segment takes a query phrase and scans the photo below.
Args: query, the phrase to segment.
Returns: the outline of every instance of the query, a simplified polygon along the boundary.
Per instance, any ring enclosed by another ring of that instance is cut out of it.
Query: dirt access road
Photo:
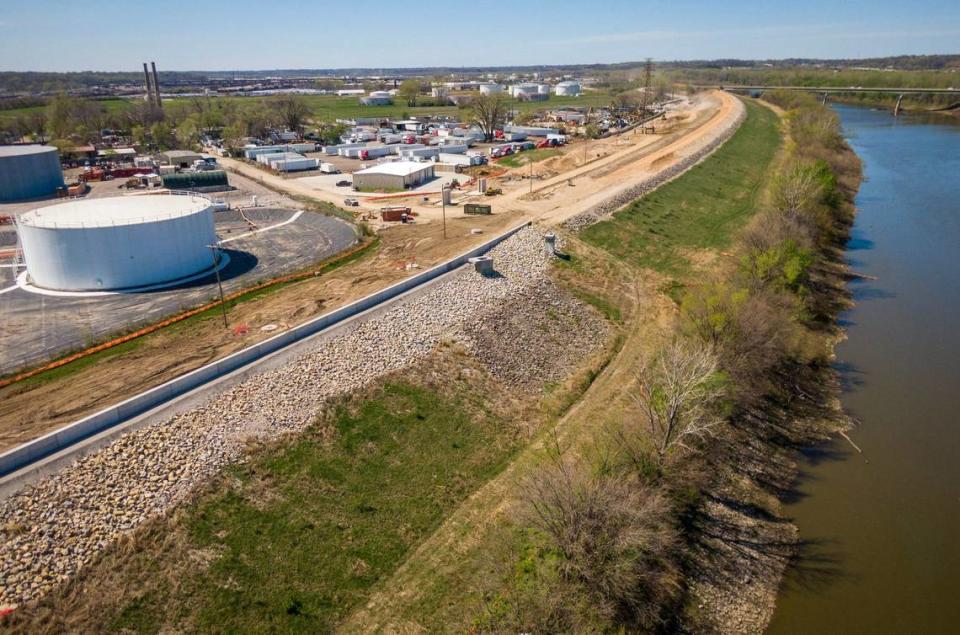
[[[708,91],[693,98],[688,106],[670,113],[667,121],[655,121],[659,134],[642,134],[636,129],[623,135],[568,146],[561,155],[530,167],[525,166],[510,170],[496,182],[505,191],[502,196],[493,197],[461,195],[457,198],[458,206],[446,208],[447,219],[463,217],[462,202],[481,202],[493,205],[496,213],[510,214],[522,219],[558,224],[644,180],[669,169],[716,138],[737,115],[739,102],[736,97],[721,91]],[[236,159],[224,158],[220,162],[227,168],[271,188],[297,196],[340,205],[349,191],[337,194],[311,187],[295,178],[283,178]],[[397,203],[411,207],[418,215],[419,223],[440,222],[443,213],[438,194],[425,194],[427,202],[420,195],[396,199]],[[360,211],[369,212],[390,202],[361,200]],[[531,170],[534,178],[532,193],[530,186]]]
[[[622,138],[596,144],[595,151],[611,150],[607,155],[536,184],[533,194],[542,198],[527,201],[529,182],[507,182],[504,196],[480,199],[495,204],[495,216],[469,218],[459,211],[447,213],[447,237],[443,236],[439,209],[418,204],[419,221],[412,225],[396,225],[380,230],[381,246],[374,255],[323,276],[299,283],[234,307],[229,314],[231,326],[242,325],[248,329],[240,336],[222,328],[216,320],[205,320],[145,337],[135,350],[111,357],[59,379],[37,384],[12,385],[0,390],[0,449],[11,447],[142,391],[276,333],[260,331],[271,323],[283,329],[333,309],[474,246],[491,235],[527,219],[556,224],[660,170],[664,170],[710,141],[735,113],[735,97],[717,92],[698,96],[694,109],[684,113],[675,130],[663,135],[639,135],[621,150]],[[234,160],[224,159],[223,163],[266,187],[317,200],[326,200],[315,191]],[[574,161],[565,155],[551,160],[561,168]],[[575,186],[565,184],[572,177]]]

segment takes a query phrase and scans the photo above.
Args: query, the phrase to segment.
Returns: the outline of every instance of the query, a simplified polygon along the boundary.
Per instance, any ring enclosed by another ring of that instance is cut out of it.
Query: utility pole
[[[222,310],[222,316],[225,329],[229,328],[227,319],[221,278],[219,273],[219,269],[217,255],[217,245],[213,244],[209,245],[211,249],[213,259],[214,271],[219,289],[221,312]]]
[[[534,160],[530,159],[529,164],[530,168],[529,172],[530,188],[530,192],[532,195],[533,189],[533,161]]]
[[[446,204],[446,192],[448,191],[446,185],[442,185],[441,190],[442,213],[443,238],[447,239],[446,220],[445,212]]]

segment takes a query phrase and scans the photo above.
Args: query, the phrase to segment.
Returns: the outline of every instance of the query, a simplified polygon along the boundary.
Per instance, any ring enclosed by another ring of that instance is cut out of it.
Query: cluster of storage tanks
[[[128,197],[114,197],[67,202],[26,212],[16,220],[29,282],[38,287],[62,291],[102,291],[140,288],[171,283],[212,269],[214,265],[214,246],[217,240],[214,227],[212,201],[202,196],[151,195]]]

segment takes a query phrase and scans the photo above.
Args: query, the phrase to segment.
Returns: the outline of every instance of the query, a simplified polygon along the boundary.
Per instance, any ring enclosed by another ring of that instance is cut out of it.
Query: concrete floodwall
[[[187,373],[158,386],[0,454],[0,477],[5,477],[86,439],[173,400],[212,381],[257,362],[267,356],[398,297],[467,263],[467,259],[483,254],[530,224],[525,222],[458,256],[351,303],[310,320],[298,326]]]

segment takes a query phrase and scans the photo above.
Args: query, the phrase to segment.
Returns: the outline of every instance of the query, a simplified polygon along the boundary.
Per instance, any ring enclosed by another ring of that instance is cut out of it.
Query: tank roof
[[[195,214],[211,207],[211,202],[206,198],[190,195],[143,195],[145,196],[112,197],[72,201],[32,210],[19,216],[18,224],[42,228],[89,228],[131,225],[167,220]]]
[[[32,144],[30,145],[20,145],[0,146],[0,158],[18,156],[22,156],[47,153],[48,152],[58,152],[57,147],[46,145]]]

